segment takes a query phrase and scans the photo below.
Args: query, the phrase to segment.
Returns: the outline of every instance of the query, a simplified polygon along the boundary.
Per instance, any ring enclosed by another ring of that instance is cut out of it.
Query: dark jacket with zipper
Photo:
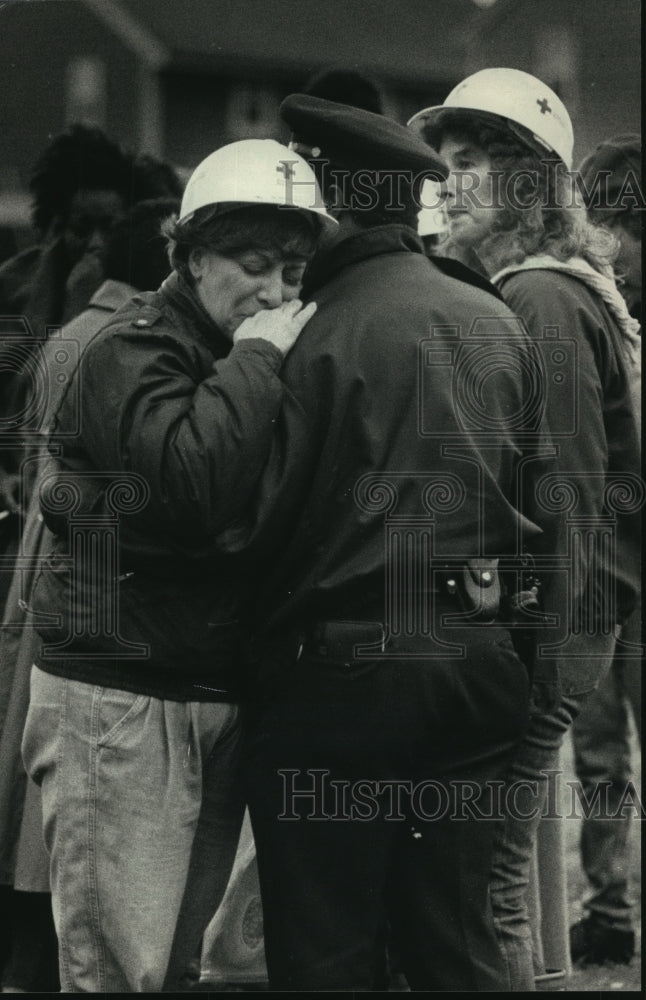
[[[155,293],[141,293],[117,312],[88,346],[57,413],[51,437],[52,470],[41,489],[41,506],[46,522],[56,536],[56,544],[37,581],[31,601],[43,644],[38,664],[47,673],[172,700],[234,700],[240,683],[238,605],[240,581],[234,569],[213,543],[217,534],[243,509],[256,484],[268,452],[284,389],[278,375],[283,357],[276,347],[261,339],[244,340],[232,347],[185,283],[173,273]]]

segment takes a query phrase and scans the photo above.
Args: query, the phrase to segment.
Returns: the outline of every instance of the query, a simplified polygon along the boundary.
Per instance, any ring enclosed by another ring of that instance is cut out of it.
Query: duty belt
[[[468,624],[489,623],[496,621],[500,608],[501,588],[496,559],[471,559],[461,565],[445,566],[436,576],[436,589],[426,595],[429,605],[436,612],[463,613]],[[386,653],[386,645],[390,638],[398,645],[397,637],[389,634],[389,629],[382,621],[359,619],[335,619],[316,622],[296,638],[296,658],[300,659],[305,651],[309,657],[348,666],[356,663],[356,648],[361,647],[363,656],[369,656],[371,648],[377,655]],[[424,600],[424,595],[417,594],[416,605]],[[405,643],[414,637],[401,636]]]
[[[331,620],[317,622],[308,634],[303,636],[299,644],[296,659],[300,659],[305,651],[310,658],[319,658],[328,662],[337,663],[349,666],[355,662],[355,651],[358,646],[374,647],[374,652],[384,654],[386,646],[386,630],[382,622],[372,621]]]

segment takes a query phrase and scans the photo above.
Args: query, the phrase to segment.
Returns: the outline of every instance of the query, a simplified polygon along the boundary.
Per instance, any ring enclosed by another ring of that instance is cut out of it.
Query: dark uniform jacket
[[[545,545],[533,487],[546,464],[529,456],[546,445],[540,421],[523,421],[526,374],[514,358],[526,350],[527,338],[507,307],[495,298],[441,272],[424,254],[418,235],[404,225],[384,225],[346,239],[313,264],[305,291],[319,306],[289,356],[282,376],[288,389],[279,420],[276,443],[256,500],[254,534],[240,533],[239,542],[263,566],[268,579],[257,602],[256,613],[272,630],[323,619],[384,619],[388,573],[396,572],[396,531],[410,529],[405,545],[412,545],[410,593],[434,588],[428,567],[462,564],[469,558],[504,556]],[[433,534],[432,552],[421,536]]]
[[[116,313],[90,344],[58,411],[51,439],[52,474],[41,490],[43,514],[56,536],[55,549],[37,581],[32,599],[44,645],[38,665],[53,674],[173,700],[226,700],[237,696],[237,582],[225,558],[215,555],[214,538],[249,500],[270,447],[273,425],[282,400],[281,353],[264,339],[248,339],[232,347],[188,288],[174,273],[156,293],[141,293]],[[109,542],[116,516],[118,527],[117,566]],[[118,607],[118,626],[109,617],[112,605]]]

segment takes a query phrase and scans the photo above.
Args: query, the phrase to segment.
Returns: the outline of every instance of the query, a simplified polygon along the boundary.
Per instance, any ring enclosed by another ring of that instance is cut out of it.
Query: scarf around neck
[[[498,286],[503,278],[515,273],[528,270],[547,269],[561,272],[579,279],[602,298],[621,330],[625,353],[629,362],[639,367],[641,363],[641,346],[640,325],[638,321],[630,316],[626,304],[613,279],[598,272],[583,258],[573,257],[563,262],[548,254],[527,257],[522,263],[510,265],[496,273],[490,281]]]

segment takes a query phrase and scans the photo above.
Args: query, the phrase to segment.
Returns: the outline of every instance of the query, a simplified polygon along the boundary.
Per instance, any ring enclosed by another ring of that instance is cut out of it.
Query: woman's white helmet
[[[209,155],[197,166],[187,182],[180,208],[179,224],[187,222],[198,209],[208,206],[222,205],[225,211],[249,205],[273,205],[293,208],[310,213],[326,228],[333,230],[338,224],[327,212],[314,172],[307,162],[295,152],[272,139],[250,139],[235,142],[222,147]]]
[[[530,132],[539,149],[556,154],[570,170],[572,166],[573,150],[573,131],[570,117],[563,103],[553,90],[532,75],[520,70],[509,68],[488,68],[477,72],[466,78],[452,90],[442,105],[434,106],[422,110],[414,115],[407,124],[415,131],[422,133],[427,125],[431,125],[441,113],[449,109],[471,111],[504,119],[510,129],[514,132],[514,125],[519,125]],[[527,141],[521,132],[518,137]]]

